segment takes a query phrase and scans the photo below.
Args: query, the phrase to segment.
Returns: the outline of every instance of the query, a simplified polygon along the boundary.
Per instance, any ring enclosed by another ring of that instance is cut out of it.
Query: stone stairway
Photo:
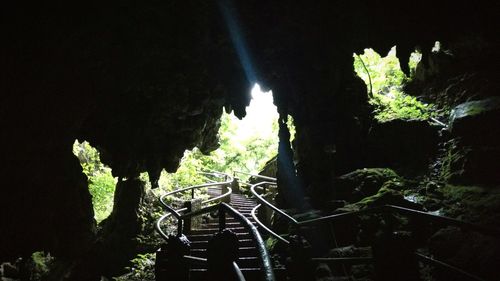
[[[257,255],[257,250],[249,232],[243,227],[244,226],[229,215],[226,218],[226,228],[231,230],[237,235],[239,242],[239,258],[237,262],[247,281],[256,280],[260,280],[260,268]],[[206,221],[197,229],[193,229],[187,237],[191,242],[191,250],[190,255],[197,257],[206,258],[208,241],[219,231],[219,225],[218,218],[210,218]],[[230,204],[247,218],[255,225],[257,224],[251,215],[251,210],[257,205],[256,201],[240,194],[232,193]],[[203,280],[207,270],[205,266],[201,265],[193,265],[190,271],[191,280]],[[212,198],[221,194],[221,188],[209,188],[208,193]]]

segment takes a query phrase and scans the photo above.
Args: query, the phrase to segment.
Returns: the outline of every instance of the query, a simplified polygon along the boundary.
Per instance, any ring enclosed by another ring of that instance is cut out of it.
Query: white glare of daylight
[[[441,49],[441,45],[440,41],[436,41],[431,51],[435,53],[439,52]]]
[[[257,136],[264,139],[272,138],[273,130],[272,132],[273,122],[277,122],[278,116],[277,109],[273,102],[272,92],[262,92],[259,85],[256,83],[251,92],[252,98],[250,104],[246,109],[247,114],[243,119],[238,121],[238,127],[237,134],[238,138],[245,139],[251,136]]]

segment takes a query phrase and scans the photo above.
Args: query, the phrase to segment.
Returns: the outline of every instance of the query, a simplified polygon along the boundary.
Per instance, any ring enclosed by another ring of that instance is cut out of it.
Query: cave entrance
[[[419,119],[423,120],[433,117],[435,113],[435,107],[431,104],[427,104],[406,93],[404,88],[405,84],[411,81],[415,75],[417,68],[422,56],[419,52],[415,51],[410,56],[408,65],[410,70],[409,77],[405,75],[401,69],[400,62],[396,54],[397,47],[394,45],[385,57],[383,57],[372,49],[369,48],[365,49],[363,54],[353,54],[354,58],[354,69],[357,74],[366,84],[370,103],[374,109],[374,116],[377,121],[382,122],[389,121],[395,119]]]
[[[159,182],[160,190],[171,190],[183,186],[205,183],[207,178],[197,173],[203,170],[212,170],[229,173],[240,171],[248,173],[258,173],[265,167],[272,169],[278,149],[278,113],[273,101],[272,91],[263,92],[258,84],[254,84],[251,93],[252,98],[249,105],[246,109],[247,115],[240,120],[233,114],[224,112],[221,118],[221,125],[219,131],[219,148],[208,155],[204,155],[196,148],[185,152],[177,172],[170,174],[163,170]],[[289,126],[293,126],[289,119]]]
[[[115,186],[117,182],[117,178],[112,177],[111,168],[103,164],[100,159],[100,155],[97,149],[91,146],[87,141],[79,142],[79,140],[75,140],[73,147],[73,154],[79,159],[82,169],[88,180],[89,191],[92,197],[92,202],[95,220],[99,223],[109,216],[111,214],[113,207]]]
[[[206,183],[207,179],[199,172],[205,170],[212,170],[229,173],[235,171],[256,174],[265,168],[270,171],[270,175],[274,176],[276,156],[278,149],[278,119],[279,115],[273,101],[272,91],[263,92],[258,84],[255,84],[251,91],[252,98],[250,104],[246,109],[247,115],[240,120],[232,113],[228,114],[224,112],[221,118],[221,125],[219,131],[220,147],[208,155],[203,155],[198,148],[186,150],[177,171],[173,173],[162,172],[158,183],[160,188],[155,193],[159,194],[182,187],[198,184]],[[86,141],[80,142],[76,140],[73,146],[73,152],[80,161],[83,171],[87,176],[94,210],[94,217],[98,223],[107,218],[113,209],[114,194],[117,178],[112,177],[111,168],[103,164],[100,160],[99,152]],[[288,124],[292,138],[294,134],[293,120],[289,116]],[[139,176],[144,182],[149,183],[148,173],[143,173]],[[249,176],[240,176],[244,179]]]

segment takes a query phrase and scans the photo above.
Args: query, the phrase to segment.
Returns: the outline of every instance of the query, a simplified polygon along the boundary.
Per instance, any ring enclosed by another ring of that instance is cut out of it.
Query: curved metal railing
[[[268,181],[276,182],[277,180],[276,178],[262,175],[254,174],[241,171],[233,171],[234,178],[236,174],[242,174],[247,175],[254,178],[262,179]]]
[[[499,237],[500,235],[500,229],[487,227],[480,225],[466,222],[451,218],[393,205],[387,205],[356,211],[330,215],[318,218],[300,221],[297,220],[275,206],[258,193],[256,189],[261,189],[265,190],[264,186],[271,184],[275,185],[277,183],[273,182],[260,182],[250,186],[251,192],[260,204],[252,210],[252,215],[261,229],[265,231],[278,240],[286,244],[291,243],[281,235],[277,234],[259,220],[256,215],[258,208],[264,205],[271,209],[276,213],[285,218],[292,224],[299,229],[304,226],[313,224],[324,223],[329,223],[338,220],[357,217],[361,215],[387,213],[396,213],[410,217],[421,219],[441,225],[454,226],[461,228]],[[441,268],[470,279],[470,280],[485,281],[481,278],[454,266],[416,252],[415,255],[420,261]],[[360,263],[372,262],[372,258],[365,257],[359,258],[313,258],[312,261],[323,262]]]
[[[219,182],[214,182],[203,184],[191,186],[184,188],[178,189],[167,193],[161,196],[159,200],[162,205],[168,213],[159,218],[156,223],[156,230],[164,239],[168,239],[168,235],[163,231],[161,225],[168,217],[173,216],[177,221],[177,236],[181,236],[183,227],[184,220],[190,216],[182,215],[181,214],[189,209],[186,207],[178,209],[177,210],[170,206],[165,200],[169,196],[170,196],[191,190],[191,198],[195,199],[194,198],[194,192],[196,189],[207,188],[217,186],[227,187],[226,193],[220,195],[214,198],[209,199],[202,202],[202,205],[213,203],[220,201],[231,196],[232,190],[230,186],[234,178],[228,174],[216,172],[211,172],[211,174],[216,174],[226,177],[225,181]]]
[[[260,234],[255,226],[243,215],[227,204],[225,203],[221,203],[220,215],[223,222],[220,226],[221,228],[225,228],[225,220],[224,213],[226,212],[232,215],[232,217],[244,225],[244,226],[250,233],[256,243],[257,250],[259,254],[259,261],[261,268],[261,273],[263,280],[270,281],[275,280],[274,276],[273,267],[263,240]]]
[[[159,218],[156,224],[156,230],[164,239],[168,239],[168,235],[164,233],[161,226],[164,220],[171,216],[177,219],[177,235],[180,236],[182,234],[184,221],[193,217],[218,210],[219,212],[219,227],[221,230],[225,228],[225,213],[229,214],[246,228],[255,242],[258,253],[258,258],[261,268],[262,280],[267,281],[275,281],[273,269],[265,244],[256,227],[243,215],[226,203],[222,202],[225,198],[229,198],[232,192],[231,185],[234,178],[227,174],[211,171],[209,172],[201,172],[208,175],[224,176],[226,181],[218,182],[214,182],[178,189],[161,196],[159,201],[168,213]],[[186,213],[181,213],[189,210],[187,208],[175,209],[166,202],[166,197],[191,190],[191,195],[194,199],[194,190],[198,189],[211,187],[220,185],[228,190],[225,193],[213,198],[203,201],[202,205],[210,205],[197,210]],[[183,256],[187,261],[198,263],[206,263],[207,259],[189,256]],[[245,279],[237,263],[234,261],[233,266],[237,275],[240,280],[244,281]]]

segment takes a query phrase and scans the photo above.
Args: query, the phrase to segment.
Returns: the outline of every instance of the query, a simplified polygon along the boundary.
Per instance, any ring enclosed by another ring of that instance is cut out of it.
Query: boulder
[[[500,97],[492,97],[486,99],[462,103],[454,108],[450,114],[449,129],[453,136],[462,138],[462,143],[472,145],[498,145],[500,138],[500,126],[498,126],[498,120],[500,120]]]
[[[487,227],[500,229],[497,225],[500,220],[500,189],[486,186],[468,186],[452,185],[448,184],[439,189],[443,195],[443,199],[441,202],[443,206],[443,214],[446,216],[473,223],[482,225]]]
[[[399,172],[415,173],[415,172],[426,169],[430,161],[437,152],[438,136],[438,128],[430,124],[424,120],[408,120],[396,119],[385,122],[377,123],[371,128],[368,137],[367,161],[370,166],[387,167],[395,169]]]
[[[436,232],[429,240],[429,251],[435,258],[455,266],[473,274],[477,275],[488,280],[499,280],[498,265],[500,258],[500,243],[496,238],[469,231],[463,231],[455,227],[447,227]],[[449,272],[436,270],[436,275],[444,280],[449,280]]]
[[[442,174],[443,178],[448,182],[454,184],[491,184],[500,183],[500,168],[498,165],[498,159],[500,159],[500,146],[496,147],[482,146],[464,146],[460,143],[456,142],[448,146],[446,155],[443,159]]]
[[[500,183],[500,169],[497,162],[500,157],[500,126],[498,126],[498,120],[500,120],[500,97],[491,97],[486,99],[476,101],[472,101],[460,104],[453,109],[450,116],[449,127],[450,132],[454,139],[448,143],[447,152],[443,160],[443,178],[449,182],[455,184],[495,184]]]
[[[389,188],[390,185],[384,185],[376,194],[365,198],[353,204],[347,205],[343,208],[339,208],[338,211],[356,211],[364,209],[369,208],[377,207],[385,205],[394,205],[417,210],[423,210],[422,205],[406,200],[401,192],[393,189]]]
[[[377,193],[384,183],[388,181],[399,181],[400,179],[397,173],[390,169],[386,168],[362,168],[341,176],[337,179],[336,190],[338,198],[351,202],[356,202],[367,196],[371,196]]]

